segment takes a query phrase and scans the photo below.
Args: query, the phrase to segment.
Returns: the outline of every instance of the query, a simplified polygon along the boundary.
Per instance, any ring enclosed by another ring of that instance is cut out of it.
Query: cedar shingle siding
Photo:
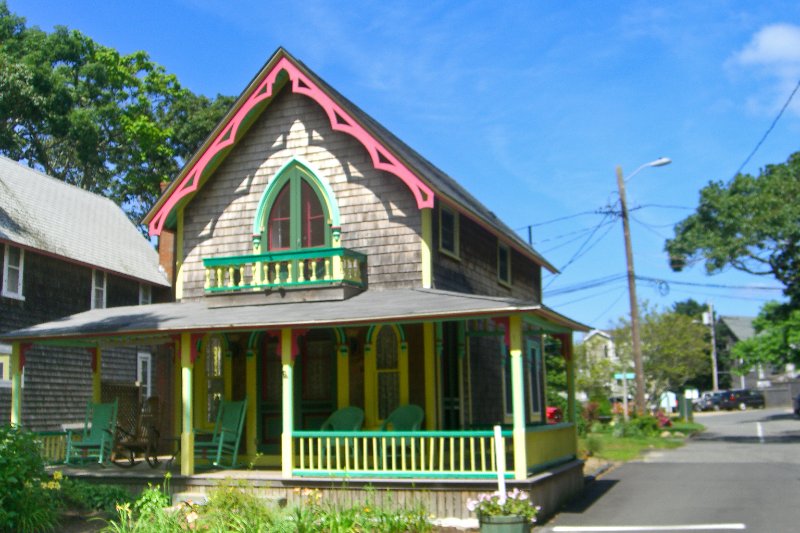
[[[332,188],[341,214],[342,247],[368,254],[368,280],[370,288],[394,288],[419,286],[421,282],[420,245],[420,215],[412,195],[405,185],[396,177],[374,169],[368,154],[361,144],[348,135],[332,130],[327,117],[317,104],[304,96],[282,91],[188,205],[184,214],[184,299],[201,298],[205,280],[202,259],[206,257],[249,254],[253,252],[252,235],[253,220],[260,200],[269,182],[295,156],[309,163]]]
[[[27,353],[23,392],[23,424],[33,430],[59,429],[62,423],[82,421],[92,391],[90,357],[87,349],[35,346]],[[0,332],[6,332],[88,310],[91,302],[91,268],[26,250],[24,262],[23,287],[24,300],[0,297]],[[102,351],[102,380],[132,382],[136,380],[136,348],[115,348]],[[138,304],[140,283],[108,273],[106,287],[107,307]],[[7,421],[10,417],[10,389],[2,389],[0,396],[0,419]],[[154,297],[164,299],[164,295],[154,288]],[[4,254],[4,248],[0,245],[0,264]]]
[[[436,289],[494,296],[511,297],[536,303],[541,303],[541,267],[515,250],[511,247],[512,279],[512,286],[508,287],[498,282],[497,255],[498,238],[466,216],[460,216],[460,260],[439,252],[439,204],[433,214],[433,282]]]

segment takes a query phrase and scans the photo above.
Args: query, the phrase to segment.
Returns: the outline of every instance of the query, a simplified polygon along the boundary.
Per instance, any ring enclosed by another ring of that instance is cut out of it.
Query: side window
[[[526,376],[529,405],[529,412],[531,420],[537,422],[542,421],[542,412],[544,384],[543,365],[540,340],[526,340]]]
[[[22,300],[24,300],[23,289],[24,257],[24,249],[6,245],[4,252],[2,286],[2,296]]]
[[[440,204],[439,213],[439,250],[445,254],[457,259],[460,257],[460,223],[459,214],[449,207]]]
[[[139,383],[143,394],[145,398],[149,398],[152,394],[152,355],[148,352],[140,351],[137,355],[137,380]]]
[[[92,287],[91,308],[93,309],[106,308],[106,283],[107,279],[106,272],[98,270],[92,270]]]
[[[152,303],[152,287],[146,284],[140,283],[139,288],[139,305],[148,305]]]
[[[504,285],[511,285],[511,251],[508,246],[498,241],[497,258],[497,276],[500,283]]]

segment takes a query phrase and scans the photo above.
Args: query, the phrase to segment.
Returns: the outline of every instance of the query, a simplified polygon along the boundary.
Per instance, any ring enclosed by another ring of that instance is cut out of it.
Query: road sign
[[[614,379],[625,379],[629,380],[634,379],[635,375],[634,373],[625,373],[627,374],[619,373],[615,373],[614,375]]]

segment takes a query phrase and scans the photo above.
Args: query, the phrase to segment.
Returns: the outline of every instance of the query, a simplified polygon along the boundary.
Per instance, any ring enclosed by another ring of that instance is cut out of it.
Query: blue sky
[[[272,2],[263,0],[93,1],[8,0],[10,10],[49,32],[57,24],[80,30],[98,42],[127,53],[142,49],[195,93],[238,95],[278,46],[284,46],[324,79],[462,184],[524,237],[532,224],[535,247],[563,272],[554,279],[546,277],[545,303],[568,316],[596,327],[604,327],[629,311],[624,278],[582,292],[569,290],[592,280],[623,277],[625,262],[621,225],[593,212],[617,201],[615,167],[620,164],[627,176],[642,164],[666,155],[674,161],[670,166],[644,169],[627,184],[629,205],[636,208],[631,227],[637,274],[669,281],[668,292],[652,283],[639,282],[639,298],[662,307],[687,298],[713,302],[720,315],[755,315],[764,301],[781,295],[779,291],[729,287],[778,286],[772,279],[728,272],[709,278],[700,264],[682,273],[670,272],[662,246],[674,223],[693,212],[700,188],[711,180],[729,180],[764,136],[800,79],[800,4],[796,1],[743,2],[739,1],[607,2],[582,1],[470,2]],[[798,94],[743,171],[755,174],[766,164],[783,162],[800,147],[800,98]]]

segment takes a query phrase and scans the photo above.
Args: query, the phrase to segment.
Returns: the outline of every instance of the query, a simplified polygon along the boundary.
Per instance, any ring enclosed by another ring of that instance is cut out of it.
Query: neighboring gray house
[[[11,331],[91,309],[169,301],[171,297],[170,283],[160,265],[157,252],[116,204],[108,199],[67,184],[12,160],[0,157],[0,333]],[[34,430],[54,429],[63,424],[81,420],[92,391],[91,356],[85,348],[44,347],[36,346],[26,354],[23,378],[23,424]],[[145,394],[153,392],[153,353],[145,347],[106,350],[101,358],[103,379],[132,383],[139,381]],[[10,418],[10,345],[0,342],[0,416],[5,423]]]
[[[743,376],[731,375],[731,388],[768,388],[774,383],[787,381],[796,377],[795,366],[790,364],[785,367],[764,367],[760,365],[755,369]],[[718,344],[722,344],[729,354],[735,344],[753,337],[756,333],[753,324],[754,317],[732,316],[720,316],[718,320],[722,327],[718,330],[720,337]],[[731,364],[734,368],[738,365],[738,361],[731,359]]]

